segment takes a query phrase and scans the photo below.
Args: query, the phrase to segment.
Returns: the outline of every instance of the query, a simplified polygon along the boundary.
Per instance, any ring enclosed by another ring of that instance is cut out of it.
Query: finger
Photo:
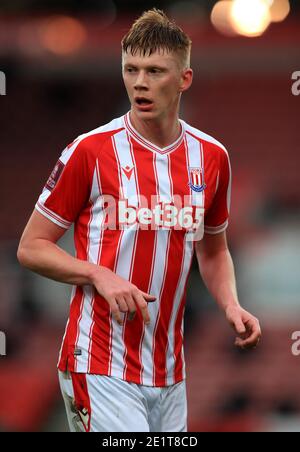
[[[142,296],[143,292],[139,291],[134,295],[134,296],[136,303],[141,312],[143,319],[146,325],[148,325],[150,322],[150,316],[148,310],[147,303],[143,295]]]
[[[132,296],[131,295],[127,295],[125,298],[128,308],[128,314],[127,318],[130,322],[131,321],[135,318],[136,312],[137,309],[136,304]]]
[[[253,330],[248,327],[247,329],[247,333],[244,335],[242,337],[243,340],[246,340],[250,342],[250,341],[254,341],[260,338],[261,334],[260,329],[258,328],[254,328]]]
[[[246,339],[236,338],[235,345],[240,347],[243,348],[253,348],[257,346],[260,340],[260,335],[254,334],[251,335],[251,336]]]
[[[261,335],[261,331],[260,326],[258,320],[254,319],[250,319],[245,322],[247,330],[247,331],[256,332]]]
[[[156,296],[152,295],[142,291],[140,291],[143,296],[146,300],[148,302],[152,302],[156,300]]]
[[[127,319],[130,321],[134,320],[136,313],[137,312],[129,312]]]
[[[259,341],[261,336],[261,330],[258,321],[252,320],[250,321],[248,321],[246,325],[247,330],[247,334],[245,337],[241,337],[246,341],[246,345],[247,344],[255,343]]]
[[[242,320],[239,316],[238,316],[231,319],[232,324],[237,334],[241,335],[245,333],[247,331],[245,326]]]
[[[123,322],[119,308],[119,307],[115,299],[111,299],[107,302],[109,303],[112,316],[120,326],[121,324],[122,326]]]
[[[243,350],[249,350],[254,349],[256,348],[258,344],[245,344],[236,342],[235,345],[237,347]]]
[[[119,310],[123,313],[127,313],[128,311],[128,306],[124,297],[118,296],[118,299],[117,297],[116,301],[119,307]]]

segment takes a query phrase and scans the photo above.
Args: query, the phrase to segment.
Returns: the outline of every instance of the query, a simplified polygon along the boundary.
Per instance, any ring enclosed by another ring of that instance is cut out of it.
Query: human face
[[[140,119],[159,119],[178,114],[180,95],[184,91],[189,87],[192,81],[192,69],[183,69],[180,56],[173,52],[169,52],[161,50],[149,55],[144,56],[139,53],[133,55],[130,53],[124,53],[122,62],[124,83],[130,100],[132,113]]]

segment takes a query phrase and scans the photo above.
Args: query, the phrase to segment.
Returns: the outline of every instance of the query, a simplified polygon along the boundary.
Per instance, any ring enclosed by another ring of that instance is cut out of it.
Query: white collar
[[[140,134],[134,128],[131,123],[130,118],[130,112],[123,116],[124,120],[125,127],[131,136],[144,147],[152,151],[157,152],[161,154],[165,154],[173,151],[178,148],[183,140],[185,132],[184,122],[179,119],[181,127],[181,132],[179,138],[174,142],[167,147],[161,148],[152,143],[146,139]]]

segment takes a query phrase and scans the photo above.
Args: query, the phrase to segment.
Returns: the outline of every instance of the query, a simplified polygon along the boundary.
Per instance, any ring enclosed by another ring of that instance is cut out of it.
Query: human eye
[[[154,68],[152,68],[148,71],[152,74],[158,74],[162,72],[161,69],[153,67]]]
[[[134,73],[135,72],[135,68],[133,67],[129,66],[125,68],[126,72],[129,73]]]

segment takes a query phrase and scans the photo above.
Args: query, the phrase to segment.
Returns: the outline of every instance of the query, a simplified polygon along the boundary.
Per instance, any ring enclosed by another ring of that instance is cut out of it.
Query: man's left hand
[[[260,325],[258,319],[248,312],[242,308],[237,306],[226,308],[226,317],[227,319],[238,335],[235,341],[236,346],[243,349],[247,349],[256,348],[260,340],[261,336],[261,330]]]

